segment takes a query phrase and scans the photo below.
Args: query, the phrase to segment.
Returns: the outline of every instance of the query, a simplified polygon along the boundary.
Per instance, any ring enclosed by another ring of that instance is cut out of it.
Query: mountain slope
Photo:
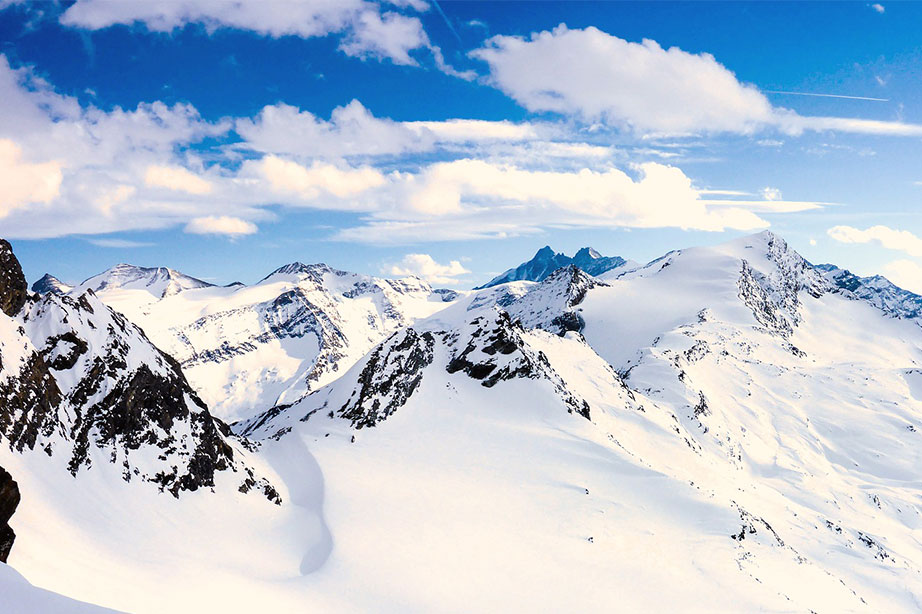
[[[87,279],[75,288],[73,292],[78,295],[90,290],[98,294],[105,291],[110,293],[115,291],[142,290],[155,299],[164,298],[192,289],[212,287],[214,285],[166,267],[141,267],[123,263],[115,266],[100,274]]]
[[[912,535],[922,520],[915,498],[914,470],[922,460],[917,441],[922,424],[921,335],[913,323],[890,319],[869,304],[846,297],[778,237],[765,232],[714,248],[683,249],[624,277],[588,288],[577,306],[586,323],[582,331],[554,335],[536,328],[498,336],[491,309],[473,296],[389,339],[340,379],[295,404],[248,424],[249,433],[280,442],[296,437],[310,444],[327,478],[331,531],[347,541],[334,556],[354,573],[368,573],[384,562],[368,555],[360,536],[386,536],[384,551],[402,553],[392,572],[368,590],[384,591],[386,581],[414,595],[414,603],[434,606],[453,589],[433,576],[414,574],[412,588],[398,577],[425,559],[484,598],[467,603],[475,610],[514,594],[517,607],[599,609],[605,593],[618,595],[627,610],[738,611],[913,611],[921,595],[922,552]],[[537,301],[538,295],[561,296],[558,279],[549,279],[530,288],[499,311],[535,313],[528,303],[539,303],[542,324],[554,310],[566,312],[568,301]],[[376,467],[374,481],[349,482],[370,462]],[[534,560],[555,560],[553,580],[543,575]],[[349,516],[347,509],[374,506],[375,518]],[[528,376],[535,364],[545,364],[537,381]],[[410,528],[424,527],[425,539],[419,539]],[[665,570],[658,552],[670,552]]]
[[[900,288],[882,276],[861,277],[853,274],[849,271],[830,264],[822,264],[815,267],[831,282],[835,285],[836,291],[848,296],[867,302],[877,307],[886,313],[895,317],[915,319],[919,322],[919,317],[922,313],[922,296]]]
[[[865,300],[855,300],[770,232],[720,245],[674,251],[638,269],[598,280],[575,267],[561,268],[541,282],[519,281],[458,296],[438,310],[391,331],[343,374],[289,404],[277,406],[237,425],[261,445],[247,458],[278,487],[283,504],[201,489],[175,500],[134,481],[115,490],[102,471],[81,472],[78,480],[50,481],[53,459],[0,450],[0,459],[24,488],[12,561],[34,581],[66,594],[135,612],[186,611],[463,611],[915,612],[922,597],[922,509],[918,504],[918,468],[922,461],[922,331],[913,318],[895,318]],[[317,272],[325,287],[343,278]],[[103,513],[106,523],[80,522]],[[280,275],[311,276],[295,268]]]
[[[569,265],[575,265],[590,275],[596,276],[611,270],[623,267],[631,263],[620,257],[604,257],[590,247],[585,247],[579,250],[572,258],[562,253],[556,253],[548,245],[537,252],[532,259],[495,277],[485,284],[475,289],[483,289],[514,281],[542,281],[556,270]]]
[[[155,343],[178,360],[193,387],[216,414],[230,421],[246,418],[275,405],[293,402],[305,393],[337,377],[386,336],[419,317],[429,315],[445,307],[456,296],[455,292],[434,290],[419,279],[389,280],[343,272],[322,264],[312,265],[294,263],[278,268],[254,286],[242,286],[194,288],[153,300],[146,287],[115,286],[104,280],[98,297],[145,328]]]

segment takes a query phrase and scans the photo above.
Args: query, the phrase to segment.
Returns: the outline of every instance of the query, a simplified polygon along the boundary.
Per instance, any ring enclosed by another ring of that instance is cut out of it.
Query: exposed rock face
[[[359,377],[358,384],[351,398],[339,411],[340,416],[351,421],[356,428],[372,426],[388,417],[405,404],[421,382],[424,368],[433,362],[435,339],[430,332],[420,334],[411,328],[395,334],[372,352]]]
[[[561,377],[556,373],[543,353],[532,349],[523,337],[524,330],[519,322],[514,323],[506,312],[498,310],[494,319],[479,316],[461,330],[441,335],[454,354],[446,366],[447,373],[464,372],[470,377],[481,382],[484,387],[490,388],[500,382],[517,378],[546,379],[552,383],[557,393],[568,407],[568,411],[578,413],[589,420],[590,408],[587,402],[570,393]]]
[[[13,253],[11,245],[6,240],[0,239],[0,311],[9,316],[15,316],[25,303],[28,295],[28,286],[20,265]]]
[[[188,383],[176,361],[156,348],[139,328],[101,302],[90,290],[78,297],[49,293],[28,299],[17,307],[15,317],[0,314],[0,436],[12,450],[25,453],[38,448],[50,455],[67,455],[69,471],[74,475],[103,459],[118,466],[125,481],[135,478],[151,482],[178,497],[180,492],[214,487],[217,471],[244,472],[243,483],[261,489],[270,499],[278,495],[264,479],[257,478],[235,453],[234,444],[246,448],[248,442],[234,440],[227,425],[213,417]],[[6,261],[8,269],[0,274],[5,279],[20,280],[14,289],[24,288],[18,263],[10,252]],[[8,283],[3,298],[11,305]]]
[[[20,501],[20,495],[17,483],[13,479],[11,475],[2,467],[0,467],[0,562],[6,563],[16,537],[14,532],[8,524]]]
[[[829,291],[833,287],[819,272],[802,257],[789,247],[783,239],[769,232],[752,236],[753,241],[764,241],[764,253],[769,265],[743,260],[738,283],[739,296],[752,311],[756,320],[767,329],[784,337],[789,337],[801,320],[800,307],[800,292],[803,291],[815,298]],[[765,273],[756,269],[764,267]]]

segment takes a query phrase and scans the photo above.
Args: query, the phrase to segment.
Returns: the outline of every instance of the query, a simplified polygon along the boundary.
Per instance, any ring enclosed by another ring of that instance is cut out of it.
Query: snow
[[[419,279],[388,280],[334,270],[328,266],[294,263],[281,267],[253,286],[193,287],[159,297],[160,285],[149,286],[147,276],[137,282],[134,268],[126,273],[120,266],[89,280],[73,291],[72,296],[93,285],[101,299],[142,327],[156,345],[178,359],[189,381],[215,415],[229,422],[245,419],[278,404],[294,402],[304,394],[332,381],[392,332],[420,318],[429,316],[451,303]],[[175,279],[193,279],[172,270]]]
[[[93,470],[71,478],[57,457],[0,450],[0,463],[20,482],[24,500],[11,523],[19,536],[9,562],[37,586],[127,612],[220,611],[453,612],[457,611],[916,612],[922,603],[922,480],[922,330],[913,319],[896,319],[879,304],[846,294],[769,232],[711,248],[686,248],[632,271],[602,276],[575,304],[557,283],[513,282],[441,302],[423,285],[396,288],[334,271],[292,266],[249,288],[191,289],[135,308],[133,317],[164,323],[172,309],[177,326],[242,309],[229,323],[255,326],[254,308],[298,287],[335,313],[350,344],[339,370],[292,404],[241,423],[261,445],[246,460],[280,489],[282,506],[235,491],[239,475],[221,474],[213,493],[203,489],[174,500],[139,482],[125,483],[97,450]],[[580,314],[586,326],[560,334],[536,327],[568,309]],[[474,369],[453,369],[459,358],[509,375],[490,383]],[[266,361],[298,356],[281,344],[266,344]],[[356,422],[347,408],[379,418],[373,427]],[[103,299],[131,307],[129,297],[103,293]],[[519,313],[522,328],[502,316]],[[386,318],[389,304],[401,317]],[[588,419],[573,407],[589,406]]]

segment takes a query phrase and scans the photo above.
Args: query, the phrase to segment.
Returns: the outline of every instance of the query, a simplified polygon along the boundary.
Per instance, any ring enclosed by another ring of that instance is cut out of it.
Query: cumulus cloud
[[[680,168],[654,162],[634,166],[615,156],[614,147],[568,140],[572,135],[543,125],[456,119],[438,122],[401,122],[375,117],[357,101],[335,110],[328,121],[283,103],[266,107],[255,117],[206,122],[190,104],[141,103],[134,109],[97,109],[60,94],[27,69],[13,69],[0,54],[0,137],[16,145],[3,158],[5,165],[24,164],[48,172],[56,189],[28,193],[37,202],[25,207],[17,190],[8,190],[0,198],[15,198],[16,206],[4,205],[3,234],[19,239],[180,227],[192,233],[237,235],[256,232],[256,222],[274,218],[279,206],[357,212],[363,215],[357,226],[338,231],[337,239],[378,243],[497,237],[539,232],[548,227],[668,227],[707,230],[764,228],[770,224],[758,214],[799,211],[821,204],[780,201],[707,200]],[[420,151],[439,152],[425,158],[401,158],[387,170],[375,155],[401,155]],[[233,148],[224,144],[234,129],[243,139]],[[219,137],[220,146],[203,145],[208,137]],[[6,173],[17,181],[29,175],[25,172]]]
[[[771,201],[777,201],[782,199],[781,191],[777,188],[769,187],[764,187],[760,192],[760,194],[764,200]]]
[[[486,62],[490,68],[490,81],[529,110],[549,111],[578,116],[585,120],[624,124],[643,131],[677,133],[696,132],[704,126],[711,131],[749,132],[772,119],[772,106],[754,86],[743,84],[710,54],[691,54],[676,48],[664,49],[652,39],[634,44],[592,27],[574,31],[562,25],[553,30],[536,33],[527,39],[519,36],[495,36],[470,55]]]
[[[247,165],[261,175],[276,192],[293,194],[305,200],[313,200],[326,193],[341,199],[351,197],[384,184],[386,178],[377,170],[369,167],[341,169],[331,164],[315,162],[309,167],[272,155],[268,155],[258,162]],[[350,208],[348,205],[339,208]]]
[[[529,124],[518,124],[513,122],[460,119],[433,121],[399,122],[375,116],[356,99],[346,105],[334,108],[328,121],[293,106],[281,103],[264,107],[254,118],[238,118],[235,123],[235,130],[245,141],[237,147],[265,153],[288,154],[303,157],[326,157],[395,155],[434,150],[438,144],[501,141],[515,142],[537,138],[536,128]]]
[[[922,257],[922,239],[909,231],[893,229],[882,225],[876,225],[864,230],[844,225],[840,225],[828,229],[827,234],[836,241],[847,243],[869,243],[875,241],[887,249],[902,251],[914,257]]]
[[[717,207],[701,199],[691,180],[678,168],[657,163],[646,163],[635,167],[633,176],[620,169],[564,171],[533,170],[480,160],[463,159],[430,165],[417,174],[394,174],[374,195],[379,206],[362,226],[341,230],[339,239],[379,243],[503,237],[536,232],[545,227],[665,227],[717,231],[727,229],[748,230],[767,227],[768,223],[743,205],[735,207],[733,201],[721,201]]]
[[[260,0],[172,0],[168,2],[113,2],[109,0],[77,0],[59,18],[63,25],[91,30],[98,30],[117,25],[141,24],[153,32],[171,32],[191,24],[201,24],[209,33],[224,28],[244,30],[271,37],[294,36],[307,38],[341,35],[341,49],[348,55],[389,59],[397,64],[416,64],[408,53],[427,46],[429,42],[419,19],[391,11],[382,13],[378,4],[364,0],[328,0],[276,3]],[[403,3],[417,9],[425,8],[422,3]]]
[[[152,165],[147,168],[144,180],[146,185],[152,187],[159,187],[171,190],[181,191],[196,195],[209,194],[214,189],[210,182],[181,167],[158,165]]]
[[[446,264],[437,263],[429,254],[413,253],[405,256],[400,263],[390,266],[387,272],[392,275],[399,276],[416,276],[432,284],[451,285],[460,283],[458,276],[470,273],[470,271],[464,268],[458,260],[453,260]]]
[[[871,5],[871,8],[878,13],[881,14],[885,13],[885,7],[881,4],[879,3],[875,3]]]
[[[16,208],[24,207],[32,203],[48,203],[59,195],[62,179],[61,163],[54,161],[31,163],[23,161],[21,148],[10,139],[0,139],[0,218],[4,217]]]
[[[256,225],[245,220],[229,216],[207,216],[192,219],[185,227],[184,232],[194,234],[215,234],[232,236],[247,235],[256,233],[258,229]]]
[[[684,134],[729,132],[746,134],[767,128],[775,128],[791,134],[799,134],[805,130],[824,131],[828,130],[872,134],[914,136],[922,134],[922,126],[896,122],[830,117],[805,117],[783,108],[774,107],[754,85],[744,83],[709,53],[692,54],[675,47],[666,49],[648,38],[637,44],[608,34],[594,27],[571,29],[562,24],[553,30],[534,33],[529,37],[501,35],[492,37],[469,55],[485,62],[489,68],[488,82],[504,92],[530,111],[553,112],[576,117],[586,122],[602,122],[644,133]]]

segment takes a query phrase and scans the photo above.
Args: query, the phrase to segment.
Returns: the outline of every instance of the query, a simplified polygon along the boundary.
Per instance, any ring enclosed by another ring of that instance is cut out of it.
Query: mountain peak
[[[65,294],[70,291],[72,287],[64,283],[49,273],[45,273],[40,279],[33,283],[31,290],[34,292],[41,294],[46,294],[50,293],[55,294]]]
[[[591,247],[581,248],[572,258],[562,253],[555,252],[550,246],[545,246],[539,250],[531,260],[505,272],[483,285],[474,289],[482,289],[513,281],[525,280],[538,282],[542,281],[559,269],[571,265],[575,265],[590,275],[594,276],[624,265],[627,261],[620,257],[605,257]]]
[[[81,291],[92,290],[97,293],[104,290],[122,289],[137,290],[145,290],[157,298],[163,298],[187,290],[214,286],[212,284],[167,267],[143,267],[126,263],[119,263],[100,274],[85,280],[77,289]]]
[[[574,257],[574,260],[585,259],[590,259],[594,260],[597,259],[602,258],[601,254],[592,247],[584,247],[577,251]]]

